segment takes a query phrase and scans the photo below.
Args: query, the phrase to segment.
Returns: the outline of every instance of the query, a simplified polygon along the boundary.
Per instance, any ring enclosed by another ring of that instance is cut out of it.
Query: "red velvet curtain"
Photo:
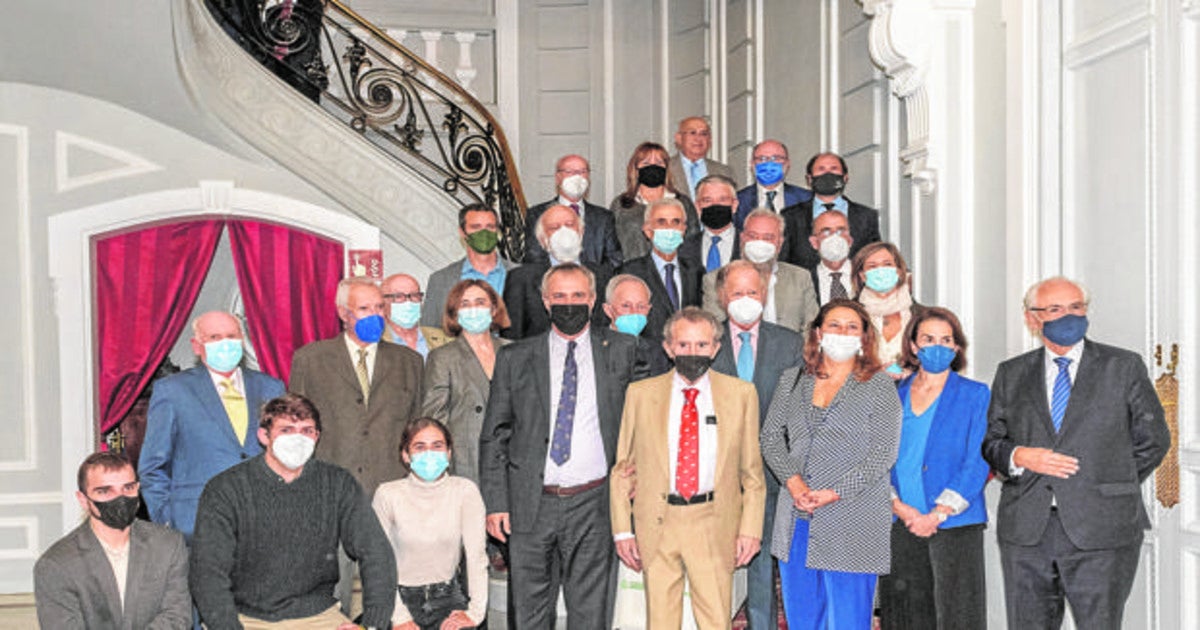
[[[281,225],[243,220],[229,220],[230,241],[238,282],[244,305],[248,331],[255,348],[260,367],[265,372],[288,383],[292,354],[297,348],[312,341],[332,337],[340,332],[340,324],[334,302],[336,287],[343,274],[344,251],[341,243]]]
[[[98,382],[98,414],[102,433],[114,428],[130,409],[183,330],[211,264],[223,224],[221,220],[201,220],[166,224],[94,240],[94,262]]]

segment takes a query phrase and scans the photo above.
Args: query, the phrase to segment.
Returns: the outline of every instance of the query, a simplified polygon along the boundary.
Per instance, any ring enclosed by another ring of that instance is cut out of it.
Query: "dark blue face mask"
[[[1044,322],[1042,328],[1042,336],[1054,344],[1061,346],[1073,346],[1083,339],[1088,329],[1089,323],[1086,315],[1080,315],[1068,314],[1054,320]]]
[[[368,343],[377,343],[381,338],[386,325],[384,318],[380,315],[371,315],[357,320],[355,324],[355,333],[359,340]]]

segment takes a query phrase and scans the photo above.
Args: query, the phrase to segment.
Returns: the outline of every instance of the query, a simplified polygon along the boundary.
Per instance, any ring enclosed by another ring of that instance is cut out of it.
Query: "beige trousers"
[[[271,622],[253,618],[239,614],[239,620],[246,630],[335,630],[341,625],[352,621],[341,614],[339,605],[334,605],[320,614],[306,618],[298,619],[292,619],[276,622]]]
[[[722,549],[713,539],[716,516],[713,502],[689,506],[668,506],[664,518],[664,533],[652,558],[642,554],[647,610],[648,630],[675,629],[681,628],[683,615],[683,591],[686,578],[690,591],[693,615],[699,630],[728,630],[731,626],[732,572],[729,568],[736,548]]]

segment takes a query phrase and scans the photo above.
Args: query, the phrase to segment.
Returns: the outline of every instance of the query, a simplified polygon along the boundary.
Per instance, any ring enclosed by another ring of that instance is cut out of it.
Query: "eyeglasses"
[[[759,156],[755,156],[753,159],[754,162],[759,164],[768,163],[782,163],[788,160],[788,156],[774,155],[763,155]]]
[[[402,303],[407,301],[418,302],[422,302],[425,292],[417,291],[410,293],[390,293],[382,295],[384,298],[393,301]]]
[[[826,238],[833,235],[842,236],[846,235],[848,232],[848,228],[823,228],[817,232],[817,237]]]
[[[1063,305],[1055,304],[1044,307],[1029,307],[1027,310],[1035,312],[1045,312],[1054,317],[1058,317],[1068,312],[1072,314],[1079,315],[1086,313],[1087,307],[1087,302],[1076,302],[1069,305]]]
[[[559,169],[555,172],[565,174],[568,176],[585,176],[589,175],[590,171],[589,169]]]

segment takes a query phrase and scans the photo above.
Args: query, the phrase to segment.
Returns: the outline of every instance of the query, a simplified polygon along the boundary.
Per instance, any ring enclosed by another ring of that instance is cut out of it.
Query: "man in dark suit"
[[[566,155],[556,162],[555,181],[556,198],[530,208],[526,211],[526,249],[524,263],[544,262],[547,257],[546,250],[536,236],[536,227],[541,216],[550,206],[559,205],[569,207],[579,216],[584,227],[581,253],[578,261],[590,265],[605,265],[614,272],[624,260],[617,237],[613,215],[609,209],[586,202],[586,195],[590,185],[590,169],[588,161],[580,155]]]
[[[847,218],[839,212],[824,212],[812,222],[812,233],[809,237],[809,243],[818,254],[820,261],[810,271],[813,285],[818,302],[821,306],[835,298],[853,299],[855,295],[854,284],[851,274],[851,264],[849,260],[849,253],[854,242]]]
[[[504,295],[508,271],[518,266],[499,255],[497,249],[500,239],[496,210],[487,205],[476,203],[467,205],[460,209],[458,217],[459,235],[467,255],[431,274],[426,286],[420,321],[421,326],[441,327],[446,298],[454,285],[465,279],[484,279],[500,295]]]
[[[542,284],[544,274],[553,266],[565,263],[579,263],[582,250],[583,227],[581,217],[567,206],[555,205],[543,212],[539,218],[534,233],[535,240],[541,244],[548,257],[540,261],[524,264],[512,270],[502,294],[511,324],[501,333],[504,338],[515,340],[543,333],[550,329],[550,318],[543,301]],[[588,267],[602,287],[611,276],[613,270],[606,264],[585,263],[581,266]],[[592,316],[595,321],[602,322],[603,315],[598,308]]]
[[[698,210],[703,228],[700,235],[701,257],[706,272],[713,272],[731,261],[740,257],[740,249],[733,218],[739,209],[736,187],[730,179],[719,175],[708,175],[697,184],[697,195],[695,203]]]
[[[650,289],[642,278],[629,274],[618,274],[609,281],[605,293],[605,300],[602,309],[612,330],[634,336],[638,343],[638,352],[648,367],[648,376],[655,376],[668,372],[672,367],[670,360],[663,347],[645,336],[649,313],[652,307]]]
[[[88,519],[49,548],[38,560],[34,568],[34,588],[38,620],[41,628],[185,629],[191,627],[192,619],[187,570],[188,555],[181,534],[161,525],[135,519],[138,506],[138,481],[132,463],[112,451],[93,453],[85,459],[78,471],[76,497]]]
[[[208,312],[193,321],[192,349],[200,359],[201,365],[155,382],[149,406],[146,435],[139,459],[142,492],[151,520],[178,529],[190,542],[200,493],[209,479],[231,466],[260,453],[262,448],[255,436],[261,404],[285,393],[283,382],[260,372],[240,367],[244,337],[239,319],[225,312]]]
[[[684,190],[693,200],[696,195],[696,188],[700,180],[709,175],[721,175],[736,183],[737,179],[729,166],[723,163],[707,157],[712,145],[710,125],[704,117],[693,116],[682,119],[674,136],[674,142],[678,152],[670,157],[668,168],[670,178],[680,190]]]
[[[777,213],[788,207],[812,199],[812,192],[807,189],[786,183],[785,179],[790,169],[790,160],[787,148],[782,142],[775,140],[765,140],[756,145],[752,153],[750,165],[754,172],[754,183],[737,192],[738,210],[734,218],[736,229],[741,232],[746,216],[756,208],[766,208]]]
[[[386,325],[383,316],[385,305],[380,288],[370,279],[352,276],[339,282],[335,299],[346,332],[333,338],[313,342],[298,349],[293,356],[289,391],[304,396],[319,410],[323,425],[322,438],[316,446],[316,457],[347,469],[370,497],[381,483],[399,478],[406,473],[399,460],[398,451],[401,435],[407,423],[419,414],[423,361],[417,352],[398,344],[379,343]],[[337,590],[345,614],[349,612],[350,591],[353,568],[351,561],[342,555],[342,577]]]
[[[720,373],[741,378],[754,384],[759,400],[759,429],[766,417],[778,381],[782,372],[796,365],[801,360],[803,343],[800,334],[783,327],[762,320],[763,308],[768,291],[769,278],[749,261],[735,261],[717,272],[716,287],[720,305],[728,317],[724,325],[728,343],[721,344],[711,369]],[[776,503],[781,483],[769,472],[765,472],[766,496],[762,535],[762,550],[750,564],[748,573],[747,610],[750,628],[773,628],[778,617],[773,578],[774,561],[769,552]]]
[[[501,348],[497,357],[488,405],[480,440],[481,489],[487,508],[487,532],[509,545],[510,586],[517,630],[552,628],[560,585],[567,603],[568,628],[600,627],[611,613],[609,579],[613,564],[613,548],[608,515],[608,471],[613,465],[626,385],[644,376],[634,337],[590,326],[588,315],[595,301],[594,277],[585,267],[568,263],[554,267],[546,276],[544,298],[553,325],[550,331]]]
[[[644,336],[659,344],[663,336],[663,326],[674,312],[685,306],[698,306],[701,302],[701,285],[704,268],[689,257],[679,255],[679,246],[682,242],[686,221],[682,206],[675,199],[664,199],[648,205],[642,231],[652,243],[652,252],[648,255],[628,261],[622,266],[621,271],[641,278],[651,290],[651,306]]]
[[[1079,284],[1058,276],[1035,284],[1024,297],[1025,323],[1045,346],[1004,362],[998,368],[993,385],[983,455],[1004,480],[996,521],[1005,585],[1009,628],[1056,628],[1061,626],[1066,598],[1078,628],[1115,629],[1122,627],[1123,610],[1135,577],[1145,529],[1151,527],[1139,486],[1156,469],[1172,442],[1160,404],[1141,358],[1134,353],[1086,339],[1088,295]]]
[[[782,213],[786,220],[785,241],[780,260],[812,270],[819,262],[819,255],[809,241],[813,219],[823,212],[836,211],[846,216],[852,232],[855,236],[849,256],[853,257],[856,252],[867,244],[881,240],[878,210],[853,202],[842,194],[849,179],[845,161],[836,153],[819,153],[806,164],[806,179],[815,196],[809,200],[787,208]]]

